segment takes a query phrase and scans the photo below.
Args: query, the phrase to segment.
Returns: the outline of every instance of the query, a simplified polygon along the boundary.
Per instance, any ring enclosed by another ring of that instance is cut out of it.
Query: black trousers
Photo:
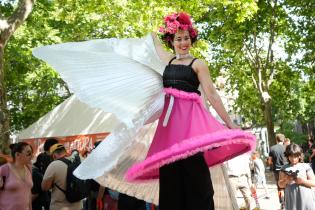
[[[142,200],[140,200],[134,197],[129,196],[125,194],[120,193],[119,195],[118,202],[118,210],[146,210],[146,202]]]
[[[273,171],[277,186],[279,201],[281,204],[284,203],[284,190],[282,187],[281,189],[278,183],[279,182],[280,170],[275,170]]]
[[[159,204],[159,210],[214,210],[214,202],[213,197],[214,193],[209,169],[205,161],[202,153],[198,153],[198,154],[188,158],[181,160],[175,162],[164,166],[160,168],[160,181]]]

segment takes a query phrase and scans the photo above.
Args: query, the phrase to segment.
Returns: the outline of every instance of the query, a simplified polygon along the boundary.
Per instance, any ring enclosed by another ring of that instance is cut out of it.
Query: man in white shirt
[[[250,157],[247,153],[242,155],[238,156],[226,162],[227,170],[230,182],[236,196],[237,189],[238,190],[240,190],[242,194],[245,201],[246,206],[246,210],[250,210],[251,191],[251,187],[253,187],[251,180],[250,163]]]

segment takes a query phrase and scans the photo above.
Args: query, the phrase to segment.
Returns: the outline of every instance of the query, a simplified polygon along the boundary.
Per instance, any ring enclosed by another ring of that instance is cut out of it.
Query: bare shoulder
[[[197,61],[196,59],[192,66],[196,73],[207,71],[208,71],[208,66],[204,60],[198,58]]]

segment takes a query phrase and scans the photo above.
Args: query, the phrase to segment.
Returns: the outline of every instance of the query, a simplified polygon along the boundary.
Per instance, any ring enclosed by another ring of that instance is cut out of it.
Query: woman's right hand
[[[232,122],[228,124],[227,123],[227,127],[231,129],[241,129],[241,127],[237,125]]]

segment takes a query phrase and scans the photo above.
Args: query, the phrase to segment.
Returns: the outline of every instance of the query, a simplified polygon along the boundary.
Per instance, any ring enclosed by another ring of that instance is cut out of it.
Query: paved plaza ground
[[[274,178],[273,173],[268,171],[267,173],[266,171],[267,186],[270,194],[270,198],[268,199],[265,198],[265,190],[261,187],[257,189],[257,193],[260,206],[260,210],[276,210],[280,209],[280,204],[278,199],[277,188]],[[244,200],[240,192],[238,191],[236,197],[237,195],[237,200],[238,204],[240,207],[245,206]],[[255,201],[252,197],[251,204],[251,208],[254,209],[256,205],[255,206]]]

